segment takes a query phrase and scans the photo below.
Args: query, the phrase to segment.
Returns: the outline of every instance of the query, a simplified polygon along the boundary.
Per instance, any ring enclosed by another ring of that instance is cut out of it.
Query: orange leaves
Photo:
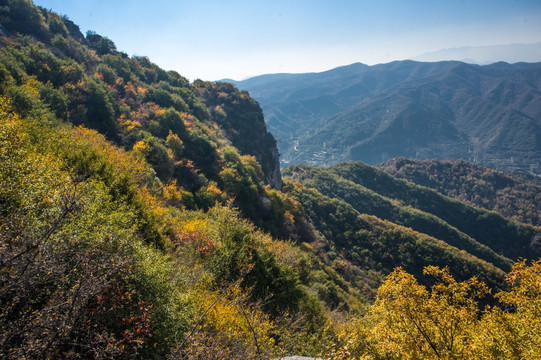
[[[284,218],[288,220],[293,224],[295,223],[294,215],[290,213],[287,209],[284,214]]]
[[[88,311],[89,316],[86,321],[88,328],[98,328],[104,331],[109,331],[111,336],[117,340],[119,346],[122,350],[123,356],[129,356],[135,354],[153,336],[151,330],[150,313],[153,309],[153,305],[142,299],[135,289],[130,291],[125,289],[121,285],[114,289],[111,287],[101,294],[97,296]]]
[[[137,94],[141,97],[145,99],[148,93],[148,89],[144,87],[140,86],[138,86],[137,89]]]
[[[156,116],[164,115],[166,113],[166,109],[161,107],[158,107],[157,105],[153,104],[154,105],[157,107],[152,106],[154,107],[152,108],[155,116],[158,117]]]
[[[181,115],[188,130],[191,130],[193,127],[195,123],[195,119],[193,115],[185,112],[180,112]]]
[[[181,188],[178,187],[176,180],[169,180],[165,185],[163,195],[166,200],[173,205],[182,208],[183,206],[181,202],[183,197]]]
[[[213,184],[209,184],[207,188],[207,192],[209,192],[216,196],[218,196],[222,195],[222,191]]]
[[[97,72],[92,75],[101,81],[103,81],[103,74],[99,73],[97,73]]]
[[[133,100],[137,99],[138,93],[138,88],[131,82],[129,82],[124,85],[124,92],[126,97],[131,99]]]
[[[221,91],[217,93],[218,98],[222,100],[227,99],[229,98],[229,94],[225,93],[227,92]]]
[[[182,223],[182,233],[180,234],[181,244],[192,247],[202,256],[208,256],[212,254],[217,245],[209,236],[208,233],[210,229],[208,219],[195,219]]]
[[[142,126],[140,121],[135,120],[128,118],[125,114],[121,114],[121,115],[118,120],[118,122],[122,129],[128,134],[129,134],[138,130],[141,129]]]

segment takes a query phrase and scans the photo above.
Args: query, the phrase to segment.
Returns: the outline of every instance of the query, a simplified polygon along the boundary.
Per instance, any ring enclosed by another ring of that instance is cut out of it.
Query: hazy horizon
[[[35,0],[36,4],[66,16],[80,26],[83,33],[92,30],[113,40],[119,50],[132,55],[147,56],[160,67],[176,71],[190,79],[216,80],[228,78],[237,80],[268,73],[318,72],[358,62],[369,65],[413,58],[447,49],[515,44],[533,44],[541,42],[541,2],[531,0],[527,1],[463,1],[457,2],[405,1],[301,0],[294,1],[278,0],[273,2],[233,0],[226,3],[215,0],[157,0],[151,3],[140,0],[95,1]]]

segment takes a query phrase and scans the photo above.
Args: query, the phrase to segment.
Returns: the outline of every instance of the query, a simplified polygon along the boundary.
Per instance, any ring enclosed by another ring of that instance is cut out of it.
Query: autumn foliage
[[[85,38],[73,22],[26,0],[1,1],[0,74],[0,359],[272,359],[290,355],[316,356],[329,359],[538,358],[541,351],[540,262],[518,261],[503,281],[512,262],[484,246],[473,244],[479,258],[437,238],[435,234],[457,234],[456,229],[377,195],[383,219],[323,193],[328,183],[318,181],[321,191],[291,180],[281,183],[275,139],[267,132],[260,107],[249,95],[230,84],[189,81],[174,71],[164,71],[145,57],[129,57],[118,50],[112,40],[90,31]],[[508,231],[526,229],[522,235],[529,240],[539,230],[517,226]],[[434,229],[429,235],[410,228],[417,222]],[[357,198],[352,191],[341,194],[360,203],[368,191],[362,190]],[[454,241],[471,246],[468,236],[458,234]],[[387,220],[382,209],[399,211]]]

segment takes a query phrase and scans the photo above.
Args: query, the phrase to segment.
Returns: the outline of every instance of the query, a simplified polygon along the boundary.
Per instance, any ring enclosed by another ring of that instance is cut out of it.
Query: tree
[[[541,355],[541,307],[541,260],[533,262],[528,266],[527,261],[523,260],[514,265],[507,278],[508,283],[512,286],[511,290],[501,292],[496,295],[509,310],[505,311],[497,307],[487,310],[482,319],[475,334],[475,344],[478,358],[507,359],[538,359]]]
[[[44,40],[48,38],[50,34],[45,24],[45,20],[39,9],[29,0],[9,0],[6,7],[2,6],[0,9],[0,22],[6,27],[8,31],[34,35],[38,38]],[[7,1],[2,1],[3,6]]]
[[[470,341],[472,327],[477,321],[480,312],[477,300],[487,294],[488,290],[485,284],[474,278],[458,283],[449,273],[449,269],[442,269],[432,266],[425,267],[424,273],[436,277],[437,282],[429,289],[419,284],[415,278],[400,268],[391,273],[378,291],[378,295],[370,314],[373,325],[368,339],[373,343],[373,349],[378,358],[423,359],[465,359],[474,351]]]
[[[169,259],[151,243],[149,204],[144,204],[132,187],[133,178],[126,177],[127,170],[143,166],[122,151],[104,143],[103,137],[91,130],[73,129],[48,122],[48,117],[23,117],[13,112],[4,98],[0,97],[0,326],[0,358],[63,358],[163,358],[187,328],[189,312],[188,299],[171,279],[178,277]]]
[[[96,50],[99,55],[103,55],[110,54],[116,52],[116,46],[113,41],[107,38],[108,37],[103,37],[95,32],[88,30],[86,38],[90,46]]]
[[[170,130],[165,143],[168,148],[173,152],[174,158],[174,159],[178,161],[181,160],[184,148],[184,145],[181,139],[175,134]]]
[[[150,130],[154,136],[165,139],[171,131],[182,139],[186,137],[187,132],[182,115],[172,107],[166,110],[162,113],[159,113],[155,120],[150,122]]]

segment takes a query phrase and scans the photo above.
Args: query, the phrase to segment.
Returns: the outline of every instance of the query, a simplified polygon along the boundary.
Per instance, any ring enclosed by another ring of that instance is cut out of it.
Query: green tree
[[[107,65],[103,63],[102,63],[97,67],[96,71],[103,76],[103,80],[108,84],[110,85],[114,84],[117,78],[117,74],[116,73],[112,68]]]
[[[115,111],[113,107],[114,100],[103,82],[94,77],[87,77],[84,84],[80,90],[82,90],[82,97],[77,99],[83,103],[78,104],[78,108],[82,111],[81,116],[73,119],[76,122],[95,129],[113,138],[116,133]]]
[[[159,114],[156,118],[156,120],[151,121],[150,130],[154,136],[165,139],[171,131],[182,139],[186,137],[186,128],[181,114],[172,107],[165,110],[164,114]]]
[[[90,46],[90,47],[94,48],[99,55],[103,55],[110,54],[116,52],[116,46],[113,41],[105,37],[99,36],[96,32],[88,30],[86,38]]]
[[[6,1],[3,1],[0,10],[0,22],[10,31],[33,35],[40,39],[44,40],[48,38],[50,34],[45,24],[45,20],[39,9],[29,0],[10,0]]]
[[[184,149],[184,145],[181,139],[175,134],[170,130],[165,142],[167,147],[172,150],[175,160],[181,160]]]
[[[68,99],[66,95],[60,90],[54,88],[50,82],[49,82],[39,87],[39,94],[41,101],[47,105],[51,111],[55,114],[57,118],[64,120],[68,120]]]

